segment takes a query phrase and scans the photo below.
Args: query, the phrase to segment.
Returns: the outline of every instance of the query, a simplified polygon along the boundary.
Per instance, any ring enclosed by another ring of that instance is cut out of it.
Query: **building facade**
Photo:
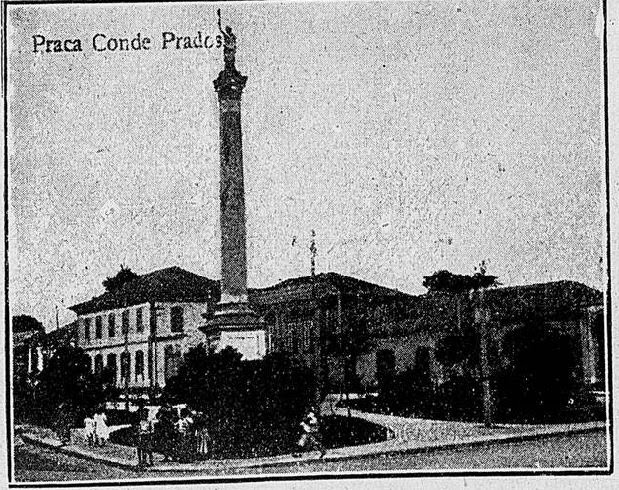
[[[117,386],[140,391],[164,386],[177,371],[182,355],[193,346],[203,343],[207,345],[209,339],[199,330],[213,317],[219,297],[219,282],[173,267],[141,276],[125,284],[120,290],[107,293],[71,307],[77,315],[77,343],[91,358],[91,368],[94,373],[109,368],[114,374]],[[351,337],[351,324],[360,311],[387,319],[409,295],[340,274],[329,273],[286,280],[268,288],[249,290],[249,302],[262,319],[266,330],[265,347],[268,352],[286,352],[316,370],[326,387],[341,387],[349,356],[341,356],[338,351],[345,336]]]
[[[249,301],[265,325],[267,352],[285,352],[301,361],[315,372],[324,391],[341,391],[346,386],[362,390],[372,389],[376,384],[378,372],[386,367],[394,372],[413,368],[418,362],[427,364],[435,382],[440,385],[449,367],[441,362],[440,351],[445,339],[486,331],[495,368],[511,363],[527,326],[557,334],[575,360],[572,376],[583,387],[599,384],[605,377],[605,340],[603,294],[580,283],[568,281],[523,286],[495,288],[474,294],[431,293],[415,296],[333,272],[289,279],[266,288],[248,290]],[[77,343],[91,358],[92,371],[112,369],[118,386],[138,390],[164,386],[176,372],[183,354],[191,347],[209,341],[200,329],[212,318],[219,298],[219,282],[173,267],[141,276],[112,293],[107,293],[72,307],[77,315]]]
[[[106,369],[113,371],[117,386],[139,391],[165,386],[166,381],[176,374],[183,353],[204,339],[198,328],[204,323],[204,317],[211,313],[218,296],[218,286],[216,282],[176,267],[172,267],[143,275],[125,284],[117,291],[109,292],[85,302],[71,307],[78,317],[77,321],[78,327],[77,343],[91,358],[92,372],[100,372]]]
[[[12,318],[12,349],[13,371],[13,379],[15,383],[20,384],[26,383],[29,377],[32,373],[43,369],[43,355],[42,340],[45,336],[45,331],[42,324],[32,317],[23,315]]]
[[[491,361],[491,369],[495,373],[527,360],[519,357],[526,345],[534,339],[551,338],[570,362],[566,367],[574,384],[584,389],[605,384],[605,349],[606,345],[603,296],[601,292],[580,283],[571,281],[558,281],[548,283],[487,289],[481,293],[430,293],[412,298],[405,318],[384,324],[375,333],[366,351],[359,357],[356,368],[362,385],[368,387],[375,385],[379,371],[387,365],[389,371],[398,372],[415,368],[417,363],[425,363],[431,374],[433,381],[440,386],[449,368],[441,359],[440,354],[447,338],[476,338],[478,343],[481,335],[486,335],[488,355]]]
[[[325,273],[289,279],[267,288],[250,290],[250,300],[265,322],[270,351],[287,353],[299,359],[316,372],[323,390],[342,390],[345,383],[355,385],[354,367],[357,355],[363,350],[373,331],[385,323],[402,317],[412,297],[402,292],[336,273]]]

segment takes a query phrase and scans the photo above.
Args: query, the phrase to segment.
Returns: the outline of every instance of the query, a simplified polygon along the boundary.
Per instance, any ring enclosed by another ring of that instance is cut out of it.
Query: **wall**
[[[419,347],[425,347],[429,348],[433,378],[438,381],[442,376],[442,371],[439,363],[435,361],[435,354],[437,338],[432,336],[427,332],[421,332],[404,337],[376,339],[370,349],[358,357],[356,369],[361,382],[362,386],[369,387],[374,385],[376,381],[376,358],[377,352],[384,349],[388,349],[393,351],[395,358],[395,367],[397,372],[401,372],[414,366],[416,352]]]
[[[107,354],[114,353],[117,357],[117,386],[124,386],[120,377],[120,357],[126,347],[131,356],[129,388],[139,387],[145,388],[150,386],[150,379],[148,375],[148,358],[151,308],[148,303],[122,308],[111,309],[78,317],[78,344],[91,358],[91,365],[94,366],[95,355],[103,354],[104,366],[107,362]],[[198,329],[204,322],[202,314],[207,312],[208,305],[204,303],[191,303],[178,302],[174,303],[156,303],[156,322],[157,340],[153,345],[153,371],[156,369],[158,386],[165,386],[165,349],[168,345],[173,346],[174,350],[182,353],[204,340],[204,336]],[[176,306],[183,306],[183,332],[171,332],[171,309]],[[144,353],[144,377],[135,378],[135,355],[139,349]],[[126,338],[122,331],[122,315],[123,311],[129,311],[129,332]],[[108,321],[110,313],[114,313],[116,318],[115,324],[116,334],[113,338],[109,336],[109,325]],[[102,339],[95,339],[96,321],[97,316],[102,317]],[[91,324],[90,342],[86,340],[84,333],[84,318],[90,318]],[[142,318],[143,332],[137,332],[136,317],[136,311],[142,308]]]

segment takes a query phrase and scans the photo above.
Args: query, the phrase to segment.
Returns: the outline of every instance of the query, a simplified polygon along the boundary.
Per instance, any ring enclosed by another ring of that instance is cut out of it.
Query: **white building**
[[[117,385],[133,389],[162,387],[170,377],[176,373],[182,354],[192,346],[204,340],[204,336],[198,329],[204,322],[203,315],[210,314],[218,299],[218,282],[193,274],[178,267],[171,267],[143,275],[125,284],[120,288],[71,307],[78,317],[77,343],[91,358],[92,371],[96,372],[108,367],[114,371]]]

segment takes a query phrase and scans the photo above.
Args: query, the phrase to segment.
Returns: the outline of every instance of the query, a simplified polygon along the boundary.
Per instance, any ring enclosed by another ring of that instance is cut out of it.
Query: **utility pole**
[[[316,268],[316,260],[317,250],[316,243],[315,239],[316,235],[314,228],[311,231],[311,240],[309,248],[310,252],[310,256],[311,264],[310,268],[311,276],[313,277],[315,276]]]
[[[480,357],[482,381],[483,403],[483,419],[485,427],[491,427],[493,424],[494,400],[491,383],[492,377],[489,356],[488,341],[489,313],[484,303],[484,289],[473,292],[475,309],[475,322],[478,326],[478,332],[480,339]]]

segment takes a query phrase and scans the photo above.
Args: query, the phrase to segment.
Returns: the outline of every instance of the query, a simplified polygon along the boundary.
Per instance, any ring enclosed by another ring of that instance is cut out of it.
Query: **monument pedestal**
[[[232,347],[242,354],[244,360],[261,359],[266,353],[266,336],[263,322],[255,312],[245,303],[228,303],[219,305],[214,315],[201,330],[207,337],[209,345],[218,351],[228,347]]]

